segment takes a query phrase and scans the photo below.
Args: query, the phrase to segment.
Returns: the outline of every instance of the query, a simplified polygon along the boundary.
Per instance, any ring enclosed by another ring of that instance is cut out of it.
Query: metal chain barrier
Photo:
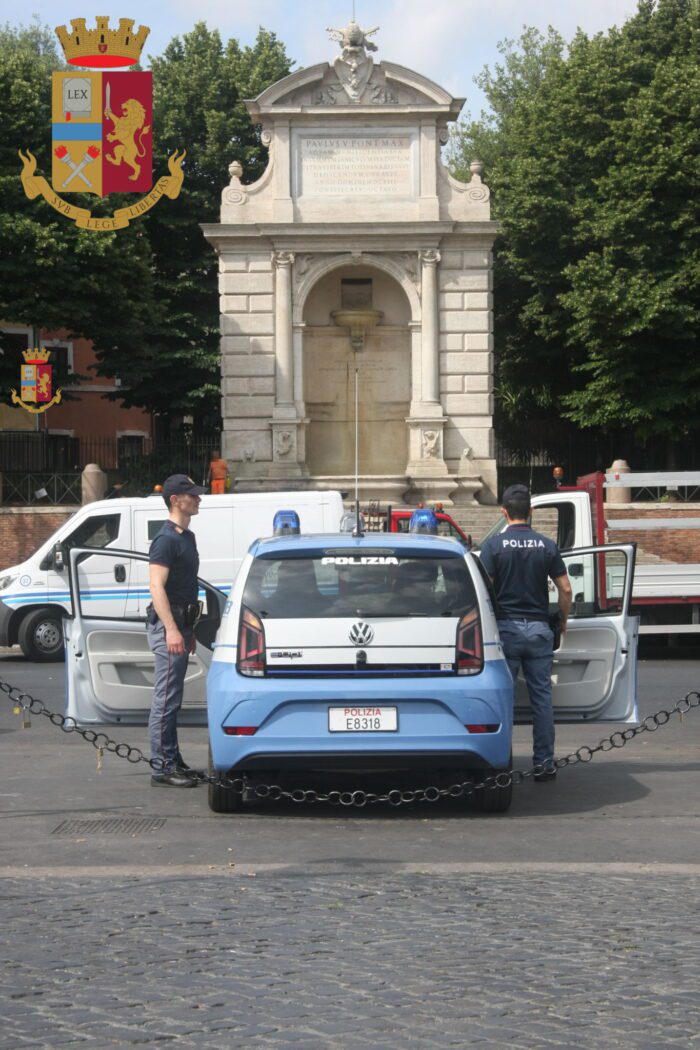
[[[541,765],[525,770],[510,769],[487,777],[480,781],[466,780],[445,788],[433,786],[411,790],[394,789],[382,794],[360,790],[319,792],[313,789],[287,790],[278,785],[248,785],[244,778],[215,777],[191,770],[183,773],[198,781],[243,794],[273,801],[288,800],[297,803],[325,803],[338,806],[359,807],[381,803],[397,806],[417,802],[436,802],[443,798],[467,797],[481,790],[503,789],[519,784],[545,771]],[[78,734],[98,751],[98,770],[105,751],[134,764],[145,763],[156,773],[162,770],[162,760],[147,758],[139,747],[112,741],[106,733],[82,728],[71,718],[49,710],[42,701],[0,679],[0,689],[14,705],[15,713],[22,713],[24,727],[31,725],[31,714],[44,716],[64,732]],[[558,770],[579,763],[589,763],[596,754],[623,748],[633,739],[644,732],[654,732],[669,722],[674,714],[681,718],[691,710],[700,706],[700,692],[692,691],[676,701],[670,709],[663,709],[643,719],[639,725],[616,731],[593,747],[585,745],[565,756],[554,760],[553,767]]]

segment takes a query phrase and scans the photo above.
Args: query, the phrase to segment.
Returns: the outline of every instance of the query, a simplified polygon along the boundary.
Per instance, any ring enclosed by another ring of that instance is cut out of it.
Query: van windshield
[[[298,618],[384,617],[461,617],[476,605],[477,600],[474,586],[463,557],[400,557],[392,554],[373,556],[354,551],[347,554],[319,555],[306,558],[258,558],[253,561],[244,592],[243,604],[263,618],[293,619]]]

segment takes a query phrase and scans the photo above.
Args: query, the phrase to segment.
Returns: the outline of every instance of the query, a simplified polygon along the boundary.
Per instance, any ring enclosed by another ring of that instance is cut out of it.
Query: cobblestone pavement
[[[532,874],[484,875],[384,874],[380,879],[362,874],[324,877],[264,875],[151,880],[122,878],[2,881],[5,990],[0,1008],[0,1048],[174,1046],[179,1048],[298,1047],[302,1050],[389,1050],[397,1048],[632,1048],[699,1047],[697,983],[700,962],[697,876]]]

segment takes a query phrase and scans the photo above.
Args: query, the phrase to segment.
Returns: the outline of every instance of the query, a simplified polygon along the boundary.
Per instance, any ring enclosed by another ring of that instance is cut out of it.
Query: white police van
[[[456,541],[431,535],[321,533],[301,536],[294,533],[253,542],[228,596],[201,581],[206,611],[196,630],[197,650],[190,661],[180,722],[201,725],[208,719],[213,770],[224,776],[272,777],[323,774],[424,773],[425,779],[505,768],[509,762],[512,724],[511,683],[500,645],[488,583],[478,561]],[[636,622],[628,613],[634,558],[633,544],[570,551],[563,559],[589,562],[600,589],[592,602],[574,603],[567,631],[554,658],[553,695],[556,721],[636,721]],[[82,725],[120,722],[140,725],[147,721],[153,686],[153,659],[147,647],[143,619],[134,614],[119,623],[98,616],[82,598],[81,551],[71,552],[72,617],[66,621],[69,715]],[[241,802],[234,791],[212,788],[209,802],[214,811],[229,811]],[[610,560],[624,573],[623,593],[612,598],[604,592]],[[530,713],[523,682],[516,683],[515,721],[528,722]],[[483,808],[506,808],[511,796],[506,791],[484,797]],[[111,551],[109,557],[145,561],[147,556]]]
[[[4,569],[0,575],[0,645],[19,644],[26,656],[35,661],[49,661],[63,658],[62,618],[71,611],[71,596],[66,562],[72,548],[91,548],[92,554],[81,562],[81,602],[96,618],[117,619],[142,616],[150,598],[147,589],[148,573],[140,563],[105,553],[114,549],[146,552],[169,514],[161,494],[147,497],[101,500],[84,506],[73,515],[23,563]],[[295,507],[308,531],[336,530],[343,514],[342,499],[339,492],[275,492],[248,494],[203,495],[199,512],[190,525],[198,540],[201,576],[227,590],[249,546],[257,536],[269,534],[271,520],[277,508]]]

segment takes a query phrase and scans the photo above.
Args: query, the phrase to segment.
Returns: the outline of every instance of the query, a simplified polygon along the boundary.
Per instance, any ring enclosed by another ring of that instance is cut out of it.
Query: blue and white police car
[[[420,774],[425,784],[477,778],[508,768],[511,757],[513,685],[499,640],[487,581],[479,563],[457,541],[433,535],[432,511],[416,511],[409,534],[298,535],[295,523],[278,514],[277,532],[287,533],[253,543],[233,587],[217,638],[207,683],[211,773],[227,778],[247,777],[270,784],[290,777],[298,788],[303,776],[377,775],[388,779]],[[209,805],[215,812],[230,812],[242,806],[242,795],[232,789],[210,784]],[[478,807],[492,811],[508,809],[512,790],[504,788],[475,792]]]
[[[334,790],[347,778],[364,788],[375,773],[392,789],[411,776],[423,787],[479,778],[509,766],[513,722],[530,722],[529,699],[520,676],[513,687],[500,645],[488,581],[479,562],[456,541],[432,534],[431,512],[417,512],[412,533],[299,535],[295,512],[279,512],[277,536],[253,541],[228,591],[200,579],[203,614],[195,629],[197,646],[188,663],[179,725],[209,725],[212,771],[222,777],[310,788],[313,777],[331,778]],[[570,550],[563,555],[575,594],[567,630],[554,657],[551,688],[556,722],[636,722],[636,656],[638,620],[630,614],[635,546],[618,544]],[[69,555],[71,610],[64,623],[66,645],[67,713],[80,726],[147,724],[153,693],[154,670],[141,607],[131,601],[119,615],[108,616],[91,601],[93,548],[75,548]],[[105,548],[98,556],[131,581],[147,568],[147,553]],[[214,811],[235,811],[245,800],[232,789],[212,787],[208,801]],[[510,789],[476,791],[475,804],[486,810],[507,810]]]

